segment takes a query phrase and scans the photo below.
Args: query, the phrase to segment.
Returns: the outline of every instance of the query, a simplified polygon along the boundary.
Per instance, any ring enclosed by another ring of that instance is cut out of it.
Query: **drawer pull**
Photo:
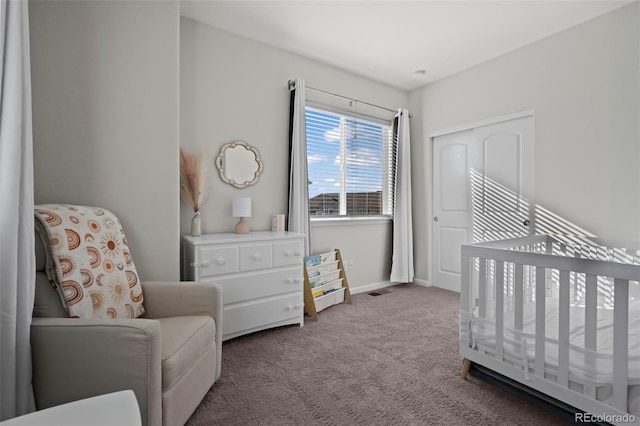
[[[299,304],[295,304],[297,305],[287,305],[286,308],[287,311],[298,310],[303,306]]]
[[[200,265],[203,267],[205,267],[205,268],[210,266],[210,263],[208,262],[204,262]]]
[[[262,257],[259,253],[257,253],[253,255],[253,259],[257,261],[260,261]]]
[[[298,257],[302,254],[301,253],[300,251],[295,251],[295,253],[294,253],[296,257]]]
[[[291,250],[287,250],[286,252],[285,250],[285,255],[289,257],[293,256],[292,255],[292,251]]]
[[[289,277],[287,280],[288,283],[291,284],[297,283],[298,284],[302,282],[303,281],[299,278],[295,278]]]
[[[221,257],[217,259],[217,264],[220,265],[224,265],[225,263],[225,259]]]

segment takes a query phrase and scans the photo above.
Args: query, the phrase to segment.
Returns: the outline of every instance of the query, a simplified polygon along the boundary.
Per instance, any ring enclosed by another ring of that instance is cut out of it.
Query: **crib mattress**
[[[610,395],[610,387],[613,375],[613,310],[604,308],[598,309],[597,320],[597,351],[584,350],[585,328],[584,324],[585,311],[583,306],[572,305],[570,309],[570,324],[569,377],[570,381],[598,389],[598,399],[607,400]],[[535,363],[535,302],[523,305],[523,328],[521,332],[514,329],[514,313],[508,309],[504,308],[504,329],[503,346],[505,358],[515,363],[532,367]],[[629,413],[640,414],[640,301],[632,301],[629,306],[629,346],[628,385]],[[554,377],[557,373],[558,363],[559,306],[557,298],[546,298],[545,359],[545,373]],[[495,347],[495,306],[487,306],[487,314],[485,318],[480,318],[477,307],[472,313],[471,324],[472,344],[475,348],[491,352]]]

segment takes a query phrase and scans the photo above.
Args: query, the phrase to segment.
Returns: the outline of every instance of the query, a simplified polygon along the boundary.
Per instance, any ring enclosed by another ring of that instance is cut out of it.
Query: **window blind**
[[[369,216],[392,215],[395,169],[395,152],[392,135],[392,123],[384,123],[310,107],[306,107],[307,154],[309,182],[310,215],[314,217],[321,216]]]

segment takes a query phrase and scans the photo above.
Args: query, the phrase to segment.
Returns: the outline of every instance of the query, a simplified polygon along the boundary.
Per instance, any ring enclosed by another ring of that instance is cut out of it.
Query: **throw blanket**
[[[71,318],[134,318],[144,314],[142,290],[121,224],[115,215],[108,210],[94,207],[53,204],[35,205],[36,232],[43,241],[46,254],[46,270],[48,278],[57,291]]]

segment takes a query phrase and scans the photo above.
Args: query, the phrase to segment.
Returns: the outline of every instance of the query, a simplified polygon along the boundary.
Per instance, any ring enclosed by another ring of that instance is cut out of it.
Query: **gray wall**
[[[456,126],[528,109],[535,109],[535,202],[598,236],[639,239],[640,235],[640,189],[639,68],[640,60],[638,3],[628,6],[412,92],[410,96],[410,109],[421,118],[413,128],[413,153],[424,167],[414,181],[416,252],[418,278],[428,280],[429,270],[427,263],[431,258],[431,209],[432,203],[431,172],[432,162],[430,134]]]
[[[114,212],[122,222],[138,272],[143,280],[176,280],[179,276],[179,176],[178,172],[179,100],[179,4],[175,2],[71,1],[29,1],[30,19],[35,187],[35,203],[52,202],[101,206]]]
[[[179,17],[178,2],[31,1],[30,5],[36,202],[59,202],[101,205],[114,211],[123,222],[142,279],[176,279],[179,273],[179,235],[189,232],[190,209],[179,198],[178,146],[215,155],[222,144],[241,138],[260,149],[266,168],[258,185],[240,191],[222,183],[214,171],[208,196],[202,211],[204,232],[229,232],[236,221],[230,217],[230,200],[239,195],[253,198],[252,230],[269,230],[271,215],[286,210],[288,102],[287,80],[300,75],[311,86],[392,108],[408,105],[413,114],[412,127],[416,278],[429,280],[431,207],[431,133],[458,125],[531,108],[536,114],[536,202],[598,235],[640,237],[639,50],[640,13],[637,3],[409,93]],[[356,268],[348,275],[354,287],[388,280],[390,253],[390,224],[378,224],[347,227],[313,227],[314,252],[339,247]]]
[[[214,157],[223,144],[240,139],[254,146],[260,151],[264,164],[264,171],[257,185],[239,190],[222,182],[214,168],[207,198],[201,211],[203,232],[232,232],[236,220],[231,215],[231,203],[234,197],[251,197],[253,214],[249,221],[252,230],[271,230],[271,215],[286,212],[288,184],[288,152],[289,94],[287,80],[297,77],[305,78],[305,85],[394,109],[408,105],[408,93],[287,52],[222,31],[186,18],[181,18],[180,126],[181,130],[180,145],[188,151],[204,153]],[[347,226],[311,227],[312,252],[318,253],[340,247],[344,259],[354,260],[354,270],[348,272],[349,283],[352,288],[367,284],[389,281],[390,267],[390,223],[383,224]],[[181,202],[181,233],[189,233],[191,213],[188,204]]]

